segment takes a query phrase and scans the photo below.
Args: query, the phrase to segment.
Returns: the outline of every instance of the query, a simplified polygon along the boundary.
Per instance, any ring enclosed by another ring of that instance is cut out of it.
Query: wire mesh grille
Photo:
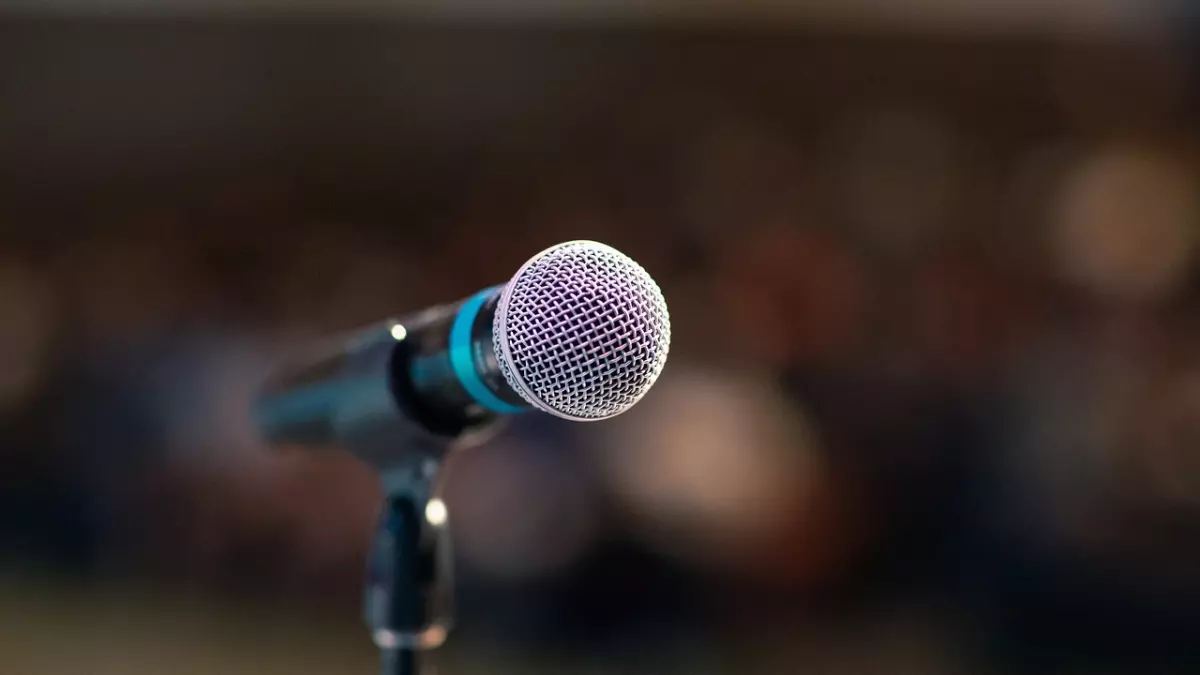
[[[656,381],[666,361],[670,340],[669,314],[660,288],[640,265],[613,248],[591,241],[572,241],[547,249],[530,260],[504,288],[494,320],[494,347],[502,373],[511,388],[537,408],[560,417],[577,420],[596,420],[619,415],[637,402]]]

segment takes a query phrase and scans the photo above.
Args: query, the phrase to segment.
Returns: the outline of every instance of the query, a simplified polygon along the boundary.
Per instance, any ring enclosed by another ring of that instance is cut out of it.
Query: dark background
[[[360,581],[380,495],[373,475],[343,454],[262,449],[245,420],[245,406],[275,358],[310,339],[469,294],[504,279],[540,248],[575,237],[602,240],[628,253],[658,278],[673,312],[672,358],[659,384],[633,412],[601,425],[574,425],[530,414],[449,462],[444,490],[456,536],[459,626],[440,655],[442,673],[1176,673],[1200,666],[1200,358],[1195,255],[1200,217],[1195,139],[1196,35],[1182,19],[1124,33],[768,22],[493,21],[267,16],[51,17],[24,12],[0,20],[0,673],[372,673],[376,656],[359,618]]]

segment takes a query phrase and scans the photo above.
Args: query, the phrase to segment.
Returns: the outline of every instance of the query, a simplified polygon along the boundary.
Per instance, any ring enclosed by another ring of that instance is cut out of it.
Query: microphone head
[[[493,345],[502,375],[513,390],[534,407],[559,417],[579,421],[602,420],[625,412],[642,398],[659,376],[667,359],[670,341],[670,320],[665,300],[657,284],[641,266],[617,250],[597,242],[581,240],[563,243],[542,251],[524,264],[502,291],[493,319]]]

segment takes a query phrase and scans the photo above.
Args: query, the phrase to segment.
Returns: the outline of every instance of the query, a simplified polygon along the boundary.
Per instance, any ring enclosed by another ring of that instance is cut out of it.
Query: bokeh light
[[[1149,147],[1106,147],[1083,159],[1065,179],[1058,207],[1057,244],[1066,275],[1096,292],[1123,300],[1152,300],[1173,292],[1189,273],[1200,228],[1200,194],[1196,193],[1197,176],[1191,166],[1168,153]]]

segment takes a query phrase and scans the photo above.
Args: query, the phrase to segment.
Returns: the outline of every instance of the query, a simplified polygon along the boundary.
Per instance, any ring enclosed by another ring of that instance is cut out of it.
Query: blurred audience
[[[340,453],[271,453],[257,445],[245,407],[274,356],[310,338],[456,297],[502,279],[539,248],[573,236],[608,241],[644,263],[665,289],[677,335],[663,380],[637,409],[606,425],[569,425],[532,416],[514,421],[481,447],[460,450],[446,468],[444,489],[457,539],[465,624],[531,642],[642,631],[670,643],[671,630],[722,634],[766,660],[780,648],[786,673],[829,662],[833,672],[877,672],[881,662],[853,645],[870,644],[904,662],[887,672],[952,672],[940,638],[995,649],[1015,668],[1050,655],[1065,669],[1095,653],[1150,654],[1170,666],[1196,659],[1200,618],[1200,323],[1195,316],[1200,164],[1186,128],[1157,129],[1153,141],[1128,142],[1095,108],[1123,97],[1092,83],[1098,63],[1070,57],[1053,74],[1069,120],[1087,114],[1086,134],[1037,135],[1000,150],[967,112],[887,104],[834,110],[827,125],[769,123],[719,107],[673,111],[695,123],[656,144],[612,134],[613,150],[585,138],[551,156],[520,162],[518,175],[474,167],[444,189],[464,206],[429,218],[392,207],[384,196],[343,211],[314,207],[303,183],[235,175],[213,181],[201,199],[180,206],[167,199],[107,206],[92,232],[51,244],[8,247],[0,259],[0,541],[7,556],[89,575],[148,576],[163,584],[355,605],[379,495],[373,475]],[[835,628],[858,611],[876,634],[854,644]],[[1181,96],[1172,71],[1145,86],[1149,96]]]

